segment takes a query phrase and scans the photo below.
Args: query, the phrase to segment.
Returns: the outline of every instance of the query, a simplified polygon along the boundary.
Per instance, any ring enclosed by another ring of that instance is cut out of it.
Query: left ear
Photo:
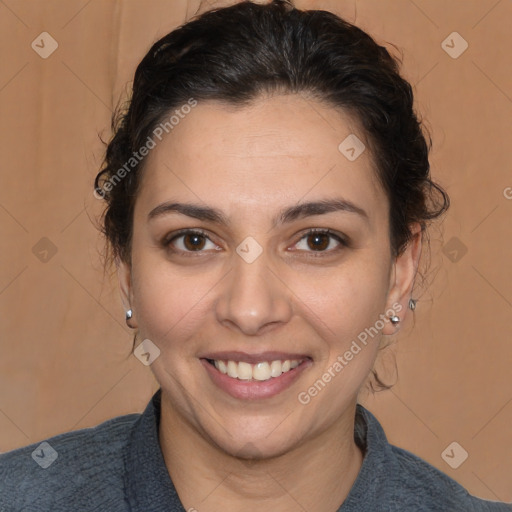
[[[116,262],[117,272],[119,282],[121,298],[125,311],[132,309],[133,299],[132,293],[131,270],[131,265],[117,257]],[[132,317],[127,324],[132,328],[137,328],[136,312],[132,312]]]
[[[387,310],[394,310],[399,319],[403,322],[407,313],[409,300],[411,297],[412,290],[420,259],[422,246],[422,231],[419,223],[415,223],[411,225],[412,237],[404,251],[396,259],[391,270],[390,287],[388,294]],[[385,326],[382,330],[383,334],[391,335],[395,333],[398,328],[390,322],[386,322]]]

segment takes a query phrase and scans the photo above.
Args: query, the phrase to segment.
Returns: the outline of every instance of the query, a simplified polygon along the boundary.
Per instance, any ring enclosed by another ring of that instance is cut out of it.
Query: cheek
[[[356,336],[364,329],[374,325],[380,314],[384,312],[388,288],[388,275],[385,265],[381,264],[375,257],[371,258],[361,254],[351,258],[338,266],[314,272],[296,272],[287,276],[287,281],[298,299],[297,304],[301,306],[303,311],[318,328],[326,339],[331,340],[331,344],[343,344],[343,340]]]
[[[134,304],[141,335],[150,339],[158,344],[168,343],[176,339],[183,340],[193,335],[205,317],[206,311],[212,308],[213,289],[219,280],[219,276],[210,272],[192,273],[172,266],[162,258],[147,258],[134,258],[133,269]]]

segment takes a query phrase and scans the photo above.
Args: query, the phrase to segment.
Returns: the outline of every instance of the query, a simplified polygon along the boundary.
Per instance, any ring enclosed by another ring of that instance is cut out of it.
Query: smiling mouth
[[[209,364],[213,366],[221,373],[233,379],[245,381],[265,381],[280,377],[283,374],[291,371],[296,368],[309,358],[293,359],[265,361],[254,364],[242,361],[205,359]]]

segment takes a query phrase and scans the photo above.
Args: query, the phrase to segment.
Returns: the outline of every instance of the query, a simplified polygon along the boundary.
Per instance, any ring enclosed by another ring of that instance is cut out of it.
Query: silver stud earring
[[[416,308],[416,306],[417,300],[411,298],[409,299],[409,303],[408,305],[411,310],[415,310]]]
[[[127,321],[131,319],[133,315],[133,313],[131,309],[128,309],[126,312],[126,319]]]
[[[398,316],[394,315],[390,317],[390,320],[393,325],[396,325],[400,322],[400,318]]]

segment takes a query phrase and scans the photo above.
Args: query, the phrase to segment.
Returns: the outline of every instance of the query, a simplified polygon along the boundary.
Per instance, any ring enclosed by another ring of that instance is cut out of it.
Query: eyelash
[[[205,231],[198,229],[183,229],[173,234],[170,238],[166,237],[162,242],[163,246],[167,248],[171,248],[171,251],[182,255],[195,257],[200,255],[204,250],[192,251],[184,251],[180,249],[177,250],[172,248],[172,242],[186,235],[197,235],[205,238],[211,242],[214,243]],[[295,245],[309,236],[314,234],[327,235],[338,242],[341,247],[348,247],[349,243],[341,236],[328,229],[313,228],[303,233]],[[320,257],[324,255],[329,255],[341,249],[339,247],[334,249],[319,251],[305,251],[311,253],[311,257]]]

